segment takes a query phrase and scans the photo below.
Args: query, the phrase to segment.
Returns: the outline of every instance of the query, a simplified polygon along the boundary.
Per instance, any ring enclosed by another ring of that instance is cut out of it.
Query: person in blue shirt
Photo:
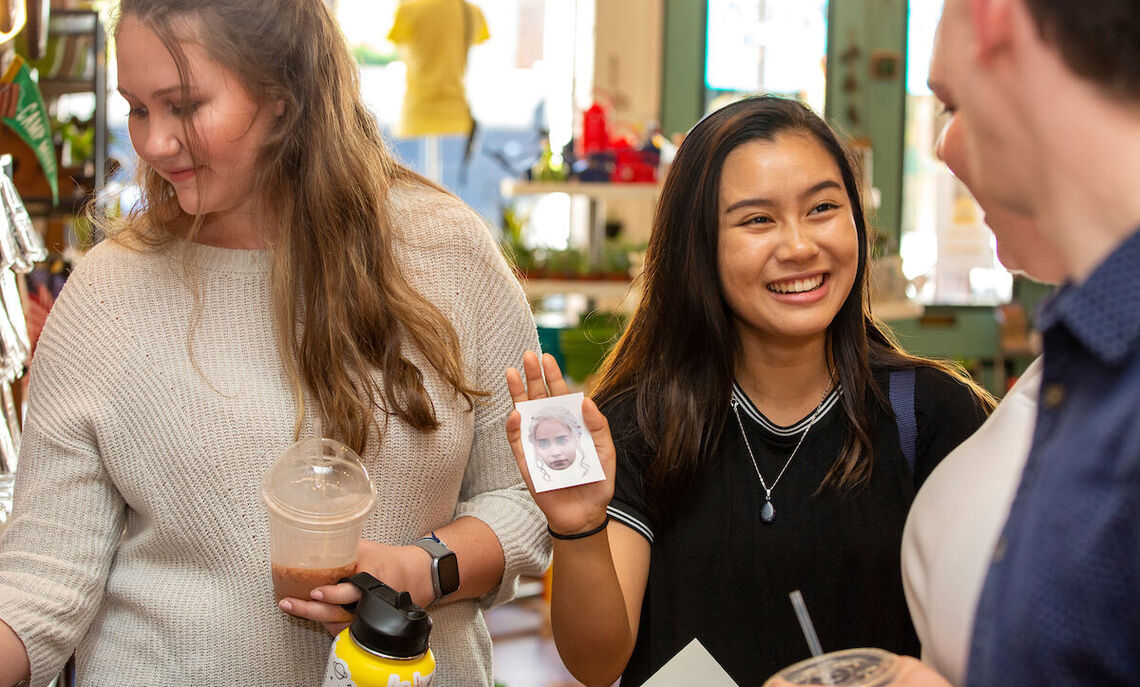
[[[1064,255],[1066,281],[1038,313],[1044,348],[1044,371],[1032,446],[1010,514],[994,550],[977,609],[965,683],[969,687],[998,685],[1103,686],[1140,685],[1140,3],[1130,0],[1075,3],[1070,0],[946,0],[930,81],[935,95],[964,123],[972,183],[996,202],[1033,216],[1042,235]],[[945,681],[916,661],[904,659],[905,675],[896,685],[945,685]]]

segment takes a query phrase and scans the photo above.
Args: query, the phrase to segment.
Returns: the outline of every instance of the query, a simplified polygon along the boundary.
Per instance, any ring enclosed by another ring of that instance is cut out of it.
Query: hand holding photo
[[[584,397],[582,392],[515,403],[520,415],[523,434],[523,447],[535,492],[541,492],[601,481],[605,479],[592,438],[584,426],[581,408]]]

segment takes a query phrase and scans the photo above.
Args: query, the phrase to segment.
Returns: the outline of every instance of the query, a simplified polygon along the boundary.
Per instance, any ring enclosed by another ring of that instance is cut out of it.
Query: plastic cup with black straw
[[[898,662],[896,654],[877,648],[856,648],[824,653],[800,590],[794,590],[789,596],[810,651],[811,657],[787,667],[771,677],[764,683],[764,687],[778,687],[781,679],[793,685],[828,685],[834,687],[883,687],[894,681],[898,674]]]

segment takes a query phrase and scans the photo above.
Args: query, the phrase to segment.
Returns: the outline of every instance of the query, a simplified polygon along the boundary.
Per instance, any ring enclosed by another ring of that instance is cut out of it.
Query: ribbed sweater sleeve
[[[468,515],[481,519],[495,531],[503,548],[505,563],[503,581],[498,589],[483,598],[488,606],[502,603],[514,597],[519,575],[541,575],[550,561],[551,543],[545,529],[545,519],[523,482],[506,437],[505,422],[514,407],[505,380],[506,366],[521,368],[523,351],[539,351],[536,329],[528,304],[520,286],[484,228],[474,254],[478,260],[488,265],[489,278],[470,282],[471,302],[475,309],[477,334],[475,338],[476,363],[473,370],[476,384],[493,395],[476,407],[473,446],[468,470],[465,475],[456,516]],[[498,313],[489,318],[478,313]]]
[[[122,357],[82,271],[71,279],[52,311],[37,348],[15,493],[14,518],[5,534],[0,562],[0,616],[20,637],[29,653],[33,686],[47,685],[58,673],[84,633],[102,602],[109,565],[124,525],[124,502],[101,462],[94,437],[95,416],[110,410],[96,380],[118,374],[107,369],[122,365]]]
[[[441,251],[454,262],[455,272],[442,277],[437,270],[429,277],[436,285],[455,278],[450,317],[461,339],[468,374],[476,387],[491,394],[476,401],[472,446],[454,515],[479,518],[495,532],[503,549],[505,568],[501,585],[480,600],[487,607],[513,599],[519,575],[540,575],[549,564],[551,545],[545,530],[545,519],[525,487],[506,438],[504,425],[513,405],[505,380],[506,367],[521,367],[523,352],[538,349],[537,331],[525,296],[482,221],[470,209],[436,195],[428,203],[439,203],[431,212],[420,212],[420,216],[451,225],[449,229],[417,226],[421,239],[411,238],[413,246],[425,241],[424,236],[454,236],[452,244]],[[414,279],[430,276],[416,270],[415,250],[409,251],[408,263]],[[429,239],[425,240],[437,260],[442,248]],[[431,292],[432,285],[419,284],[421,291]]]

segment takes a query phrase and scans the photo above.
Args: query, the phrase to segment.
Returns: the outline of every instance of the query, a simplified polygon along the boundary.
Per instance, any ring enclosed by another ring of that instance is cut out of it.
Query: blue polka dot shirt
[[[1083,283],[1066,285],[1042,308],[1040,320],[1044,344],[1044,374],[1032,448],[1007,523],[997,543],[979,603],[968,669],[969,687],[1034,685],[1115,687],[1140,685],[1140,230],[1118,247]]]

